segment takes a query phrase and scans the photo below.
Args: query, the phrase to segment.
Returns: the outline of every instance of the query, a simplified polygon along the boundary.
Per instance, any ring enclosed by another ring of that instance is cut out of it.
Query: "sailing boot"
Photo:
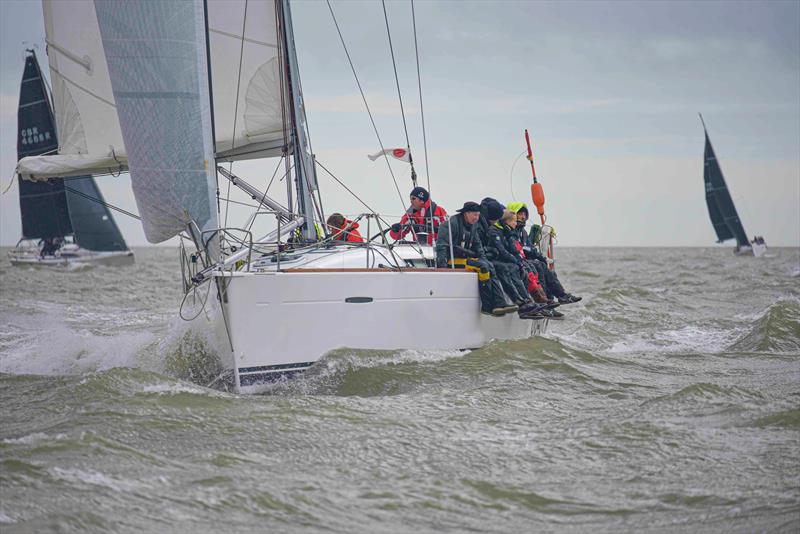
[[[482,281],[479,281],[479,292],[481,303],[481,313],[489,315],[495,315],[495,301],[491,285],[491,280],[486,280]]]
[[[505,298],[502,286],[499,280],[495,277],[491,277],[487,282],[487,286],[491,296],[489,302],[493,303],[491,313],[495,316],[501,316],[519,309],[514,305],[508,304]]]
[[[574,303],[578,302],[582,300],[582,297],[577,296],[567,293],[566,292],[563,296],[558,298],[558,302],[562,304],[567,304]]]
[[[552,309],[545,309],[541,311],[541,314],[550,319],[561,320],[564,318],[564,314],[556,310]]]

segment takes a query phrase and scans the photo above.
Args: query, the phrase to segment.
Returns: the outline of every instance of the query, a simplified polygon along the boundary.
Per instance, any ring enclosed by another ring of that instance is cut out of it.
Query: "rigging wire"
[[[511,195],[512,201],[517,201],[514,194],[513,179],[513,173],[516,166],[519,160],[527,153],[524,149],[517,157],[512,164],[511,169],[509,175],[509,184]]]
[[[414,0],[411,0],[411,6],[414,40],[418,86],[423,140],[425,162],[426,180],[428,190],[430,194],[431,188],[430,183],[429,164],[427,144],[425,123],[423,103],[421,84],[420,64],[419,60],[418,43],[414,5]]]
[[[233,126],[231,142],[231,150],[232,154],[235,147],[236,137],[236,125],[238,117],[238,108],[240,97],[240,88],[243,59],[243,51],[245,39],[246,21],[248,4],[248,0],[245,0],[242,27],[242,34],[240,48],[240,53],[237,78],[237,84]],[[228,214],[229,210],[231,182],[228,181],[226,196],[226,207],[223,227],[227,227]],[[233,159],[229,163],[229,172],[232,173]]]
[[[356,194],[346,185],[340,180],[328,169],[320,162],[317,160],[315,160],[316,164],[318,165],[357,200],[373,214],[377,216],[384,224],[388,224],[380,215]]]
[[[140,216],[128,211],[108,203],[97,198],[74,189],[70,187],[65,184],[64,187],[65,190],[94,202],[121,213],[129,216],[137,220],[141,220]]]
[[[11,188],[14,184],[15,182],[14,178],[18,175],[15,171],[12,175],[8,185],[2,192],[2,195],[5,195]]]
[[[373,116],[366,99],[363,89],[359,80],[339,26],[331,5],[330,0],[325,0],[328,6],[338,34],[357,84],[359,90],[366,109],[382,152],[385,152],[384,144],[381,139]],[[385,160],[404,212],[406,209],[406,204],[400,191],[398,184],[387,155],[384,153],[384,160]]]
[[[400,107],[406,140],[406,145],[409,151],[409,160],[412,170],[413,175],[413,159],[411,156],[410,142],[409,138],[407,124],[404,109],[396,63],[388,20],[388,16],[387,14],[385,0],[381,0],[384,17],[392,62]]]

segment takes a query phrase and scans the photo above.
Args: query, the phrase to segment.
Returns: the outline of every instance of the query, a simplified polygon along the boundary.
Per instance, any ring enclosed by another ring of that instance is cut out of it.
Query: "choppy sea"
[[[98,267],[81,270],[14,268],[0,258],[0,532],[202,533],[207,532],[800,532],[800,251],[795,248],[771,249],[765,259],[736,258],[729,248],[688,249],[560,248],[557,268],[567,289],[585,299],[563,308],[566,320],[552,323],[545,336],[523,341],[497,342],[472,352],[334,351],[303,377],[267,389],[262,396],[241,396],[210,386],[218,372],[217,350],[201,330],[177,317],[182,294],[176,250],[141,247],[135,267]]]

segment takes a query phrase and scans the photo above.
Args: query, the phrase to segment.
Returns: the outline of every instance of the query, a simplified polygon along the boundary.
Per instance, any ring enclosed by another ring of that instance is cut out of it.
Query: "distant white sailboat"
[[[387,243],[387,226],[378,213],[362,214],[362,227],[375,233],[366,243],[337,244],[320,233],[323,220],[314,157],[310,149],[288,0],[247,1],[152,0],[144,3],[109,0],[64,2],[43,1],[54,80],[60,80],[56,97],[74,104],[75,113],[103,121],[104,141],[87,139],[86,149],[21,160],[18,173],[34,179],[74,172],[109,173],[129,169],[146,236],[153,244],[183,233],[197,246],[188,262],[187,292],[209,283],[216,285],[230,354],[228,365],[235,390],[245,393],[275,378],[303,371],[332,349],[465,349],[481,347],[493,339],[522,339],[544,332],[548,320],[523,320],[514,315],[491,317],[481,314],[476,274],[462,270],[435,268],[433,248],[412,243]],[[229,180],[261,205],[251,217],[274,217],[275,230],[259,238],[233,228],[220,228],[217,177]],[[288,176],[285,203],[272,199],[217,164],[239,160],[284,157]]]
[[[46,266],[98,264],[115,265],[132,264],[135,256],[128,248],[92,177],[84,176],[72,178],[67,185],[59,176],[46,181],[34,182],[20,179],[18,183],[20,194],[20,207],[23,237],[9,253],[11,264],[21,266]],[[48,93],[35,52],[29,49],[25,60],[18,107],[18,158],[51,153],[59,147],[55,120]]]
[[[704,180],[707,205],[711,221],[718,238],[718,243],[735,238],[737,243],[733,253],[740,256],[752,256],[759,257],[766,253],[767,247],[763,237],[756,237],[750,242],[739,217],[712,146],[702,115],[699,115],[704,129],[705,138],[704,161]]]

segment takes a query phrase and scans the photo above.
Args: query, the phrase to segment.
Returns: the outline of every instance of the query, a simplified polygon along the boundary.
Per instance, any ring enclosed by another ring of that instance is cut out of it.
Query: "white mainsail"
[[[290,142],[291,118],[283,61],[279,54],[279,38],[276,20],[277,14],[275,0],[249,1],[217,1],[207,2],[217,158],[222,161],[262,158],[281,155],[283,146]]]
[[[87,0],[60,1],[56,0],[42,0],[50,75],[59,141],[58,154],[27,157],[20,160],[17,172],[30,179],[40,179],[97,174],[117,173],[125,170],[127,161],[123,139],[118,120],[116,107],[93,1]]]
[[[208,82],[204,11],[202,3],[189,0],[152,0],[145,2],[130,2],[118,0],[96,0],[95,7],[119,119],[127,150],[133,190],[148,242],[159,243],[185,230],[193,221],[202,232],[218,227],[215,196],[216,180],[212,141],[211,106]]]

